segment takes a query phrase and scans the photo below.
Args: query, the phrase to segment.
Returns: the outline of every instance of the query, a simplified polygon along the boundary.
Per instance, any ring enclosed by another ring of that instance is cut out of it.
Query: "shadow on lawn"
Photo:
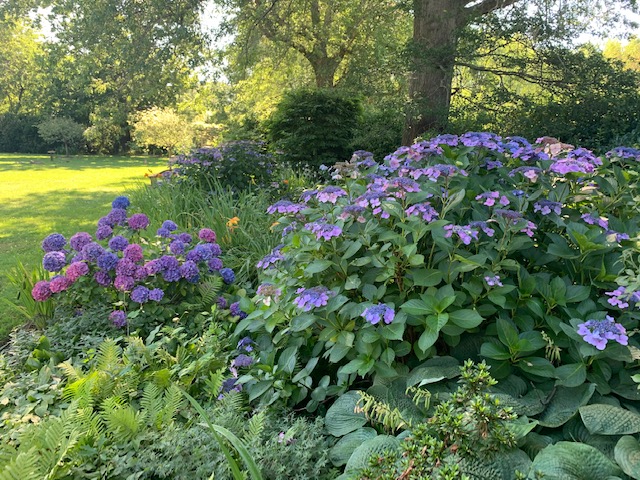
[[[0,171],[16,170],[43,171],[52,169],[80,171],[91,169],[114,168],[139,167],[147,166],[157,174],[158,169],[164,169],[167,165],[167,160],[162,158],[152,157],[71,157],[57,157],[52,161],[49,157],[24,155],[25,156],[0,155]]]

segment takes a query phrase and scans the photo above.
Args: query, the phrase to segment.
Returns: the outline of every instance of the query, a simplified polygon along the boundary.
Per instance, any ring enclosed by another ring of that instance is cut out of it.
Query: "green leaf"
[[[463,328],[468,329],[474,328],[481,324],[483,320],[483,316],[479,315],[477,311],[469,309],[462,309],[450,312],[449,313],[449,320],[456,325]]]
[[[557,388],[548,402],[547,407],[539,416],[538,419],[540,425],[546,427],[556,428],[564,424],[578,412],[579,408],[587,404],[595,390],[595,384],[583,384],[582,386],[572,388],[559,386]]]
[[[274,385],[272,380],[264,380],[252,385],[248,386],[249,397],[249,401],[252,401],[261,396],[270,388]]]
[[[367,420],[363,412],[358,413],[354,412],[361,395],[354,391],[349,391],[339,397],[327,411],[325,419],[325,427],[328,433],[336,437],[341,437],[360,428],[366,424]]]
[[[585,426],[591,434],[612,435],[626,435],[640,432],[640,415],[623,408],[606,404],[594,404],[584,406],[579,409],[580,415]]]
[[[640,445],[634,437],[630,436],[623,436],[616,445],[615,450],[615,460],[625,473],[636,480],[640,480]]]
[[[329,260],[315,260],[305,268],[305,273],[310,274],[320,273],[333,265],[333,262]]]
[[[528,373],[543,377],[550,378],[555,378],[555,370],[553,366],[549,361],[544,358],[540,357],[526,357],[520,359],[517,364],[519,368]]]
[[[354,274],[347,277],[347,278],[345,282],[345,287],[344,285],[345,290],[352,290],[358,288],[361,284],[361,280],[358,274]]]
[[[348,460],[357,447],[367,440],[375,437],[379,434],[373,428],[367,427],[363,427],[349,433],[340,439],[329,451],[329,458],[333,465],[338,467],[346,464]]]
[[[298,347],[292,346],[285,349],[281,354],[278,361],[278,367],[286,373],[291,374],[295,367],[297,359],[297,351]]]
[[[481,345],[480,354],[484,357],[493,359],[498,360],[507,360],[511,358],[511,354],[504,345],[498,344],[491,342],[486,342]]]
[[[436,286],[442,281],[443,275],[441,271],[433,269],[413,269],[408,272],[413,277],[413,281],[415,286],[422,286],[427,287]]]
[[[349,246],[341,258],[344,260],[346,260],[354,256],[362,246],[362,243],[358,241],[353,241]]]
[[[449,379],[454,378],[460,375],[460,368],[458,360],[452,357],[444,356],[446,357],[434,357],[426,361],[419,366],[412,370],[407,378],[406,383],[407,387],[419,384],[420,386],[431,383],[437,382],[446,378]]]
[[[566,303],[576,303],[581,302],[589,298],[591,291],[591,287],[587,286],[574,285],[570,285],[566,287],[566,298],[565,296]]]
[[[431,314],[426,320],[425,331],[421,335],[418,341],[418,347],[425,353],[437,340],[441,329],[447,322],[445,316],[441,315],[436,316]]]
[[[605,479],[609,477],[619,477],[623,475],[622,471],[602,453],[594,447],[582,443],[561,441],[545,448],[536,456],[531,467],[531,471],[542,474],[542,478],[550,480],[586,480]]]
[[[404,333],[405,328],[405,324],[398,322],[398,323],[394,322],[388,325],[384,325],[380,327],[379,332],[382,337],[388,340],[402,340]]]
[[[312,314],[302,314],[293,318],[291,322],[291,331],[298,332],[302,331],[311,326],[315,323],[317,317]]]
[[[574,363],[572,364],[567,364],[556,368],[556,375],[558,379],[556,383],[557,385],[561,385],[567,387],[576,387],[582,385],[586,379],[586,368],[584,364],[580,363]]]
[[[433,304],[427,304],[425,301],[417,299],[411,299],[406,302],[400,306],[400,309],[405,312],[412,315],[421,316],[429,315],[435,313],[436,313]]]
[[[514,324],[508,320],[502,317],[499,317],[496,322],[498,336],[501,342],[505,345],[511,349],[515,347],[519,340],[518,331]]]

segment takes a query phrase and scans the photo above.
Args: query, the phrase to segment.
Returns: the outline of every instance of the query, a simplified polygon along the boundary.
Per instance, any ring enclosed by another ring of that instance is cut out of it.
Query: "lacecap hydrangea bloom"
[[[395,317],[395,311],[386,304],[379,304],[373,306],[367,307],[364,311],[361,316],[365,318],[366,321],[374,325],[379,323],[382,320],[386,324],[392,323]]]
[[[310,288],[300,288],[295,292],[299,295],[292,301],[296,306],[304,311],[309,311],[315,308],[327,305],[329,298],[334,293],[326,287],[322,286],[317,286]]]
[[[612,316],[606,315],[605,320],[600,320],[590,319],[583,323],[578,325],[577,333],[583,337],[584,341],[594,346],[599,350],[604,350],[609,340],[613,340],[622,345],[628,345],[628,337],[625,328],[620,324],[615,322]]]

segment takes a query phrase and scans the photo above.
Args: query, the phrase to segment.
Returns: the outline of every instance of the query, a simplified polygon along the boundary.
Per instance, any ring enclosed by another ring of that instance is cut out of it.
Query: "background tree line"
[[[17,0],[0,7],[0,151],[45,151],[52,146],[38,134],[38,126],[51,119],[67,119],[83,126],[76,147],[98,152],[119,153],[142,147],[163,150],[235,139],[266,139],[300,145],[292,155],[305,155],[310,143],[321,142],[316,130],[341,132],[342,152],[363,147],[382,155],[426,132],[492,130],[504,135],[541,136],[549,133],[567,142],[596,148],[637,141],[640,110],[638,40],[608,42],[604,49],[575,41],[581,35],[624,23],[622,7],[635,9],[634,1],[604,2],[597,0],[550,1],[382,0],[186,0],[173,1],[97,0]],[[133,124],[165,121],[175,138],[166,141],[134,131]],[[36,9],[43,8],[53,35],[42,37]],[[300,121],[285,122],[291,116],[308,119],[303,133],[288,131]],[[221,15],[213,31],[206,16]]]

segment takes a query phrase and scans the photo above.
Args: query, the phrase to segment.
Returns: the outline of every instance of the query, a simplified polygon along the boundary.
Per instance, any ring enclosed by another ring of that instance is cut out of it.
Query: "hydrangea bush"
[[[144,213],[128,214],[129,200],[121,195],[113,201],[111,211],[99,220],[95,235],[79,231],[68,240],[59,233],[50,234],[42,242],[44,269],[53,274],[51,279],[38,281],[31,292],[37,302],[61,295],[64,300],[80,308],[98,301],[111,303],[115,307],[108,317],[116,327],[126,327],[131,322],[145,330],[152,328],[159,322],[166,322],[184,314],[185,302],[194,301],[203,294],[203,285],[209,282],[209,291],[218,292],[222,284],[231,285],[235,280],[234,271],[223,266],[221,248],[216,242],[216,232],[204,227],[195,235],[179,231],[177,224],[171,220],[165,220],[152,237],[145,234],[150,222]]]
[[[294,405],[304,401],[309,409],[359,383],[403,375],[433,356],[485,359],[492,365],[492,375],[501,380],[517,375],[545,395],[555,388],[573,388],[588,383],[602,396],[613,392],[625,398],[639,398],[632,379],[637,342],[633,337],[639,317],[634,307],[640,296],[640,282],[625,274],[625,264],[637,258],[638,204],[635,198],[640,152],[617,148],[601,159],[591,152],[544,137],[533,143],[518,137],[503,138],[489,133],[468,133],[460,136],[443,135],[402,147],[378,164],[368,152],[357,151],[351,161],[334,166],[334,184],[304,192],[299,201],[280,200],[269,208],[282,231],[282,243],[258,263],[263,281],[251,306],[247,300],[242,306],[251,313],[238,324],[237,335],[251,334],[260,351],[249,373],[240,378],[252,397],[271,402],[283,397]]]
[[[192,150],[189,154],[181,155],[173,158],[170,163],[174,168],[173,180],[191,182],[207,191],[212,189],[212,182],[218,181],[222,185],[236,191],[252,188],[268,186],[273,180],[272,176],[275,168],[275,162],[272,155],[267,152],[264,143],[251,141],[237,141],[227,143],[217,147],[205,147]]]

